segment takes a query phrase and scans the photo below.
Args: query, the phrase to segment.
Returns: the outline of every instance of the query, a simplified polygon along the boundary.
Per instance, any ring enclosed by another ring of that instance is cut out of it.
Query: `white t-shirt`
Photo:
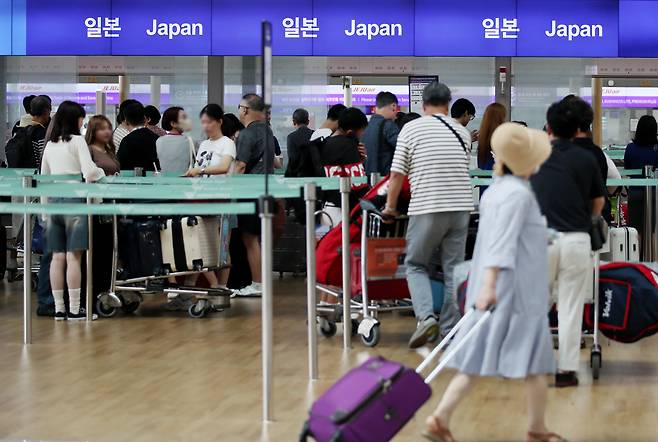
[[[323,138],[327,138],[331,136],[333,132],[328,128],[321,128],[314,131],[309,141],[313,141],[317,139]]]
[[[201,143],[196,158],[197,167],[206,168],[219,165],[221,163],[223,156],[230,156],[234,162],[236,155],[236,146],[233,140],[225,136],[217,140],[206,140]],[[228,172],[232,171],[232,164]]]

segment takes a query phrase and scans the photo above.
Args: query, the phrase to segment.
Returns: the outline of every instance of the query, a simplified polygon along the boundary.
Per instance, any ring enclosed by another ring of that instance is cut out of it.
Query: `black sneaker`
[[[54,305],[39,305],[36,311],[37,316],[48,317],[55,317],[56,313]]]
[[[78,314],[68,313],[68,320],[71,321],[82,321],[86,320],[86,310],[84,307],[80,307],[79,312]],[[92,320],[96,320],[98,318],[98,314],[92,314]]]
[[[576,372],[572,371],[566,372],[560,372],[556,373],[555,378],[555,388],[561,388],[574,387],[579,385],[579,381]]]
[[[67,314],[64,312],[55,312],[53,315],[55,321],[62,321],[67,320]]]

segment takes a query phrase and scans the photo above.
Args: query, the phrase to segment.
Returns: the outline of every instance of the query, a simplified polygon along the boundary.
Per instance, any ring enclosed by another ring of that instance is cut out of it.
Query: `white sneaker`
[[[237,296],[242,297],[258,297],[262,296],[262,284],[254,282],[252,284],[238,291]]]

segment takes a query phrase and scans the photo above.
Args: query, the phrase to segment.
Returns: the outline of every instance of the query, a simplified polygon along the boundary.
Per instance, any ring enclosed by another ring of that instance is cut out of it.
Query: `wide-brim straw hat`
[[[548,136],[545,132],[530,128],[514,123],[504,123],[496,129],[492,135],[491,146],[494,153],[498,169],[504,164],[516,175],[529,175],[535,172],[549,157],[551,153],[551,145]]]

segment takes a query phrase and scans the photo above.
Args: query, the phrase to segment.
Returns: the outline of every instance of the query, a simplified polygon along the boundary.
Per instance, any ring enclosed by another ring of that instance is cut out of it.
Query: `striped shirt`
[[[119,148],[124,137],[128,135],[131,131],[121,125],[120,125],[114,130],[113,137],[113,142],[117,150],[117,152]]]
[[[433,116],[424,116],[405,125],[398,138],[397,145],[393,160],[391,171],[408,176],[411,188],[411,199],[408,214],[417,215],[442,212],[473,211],[473,196],[469,174],[471,136],[465,128],[450,118],[443,115],[438,115],[459,134],[466,146],[466,152],[457,137],[446,125]]]

